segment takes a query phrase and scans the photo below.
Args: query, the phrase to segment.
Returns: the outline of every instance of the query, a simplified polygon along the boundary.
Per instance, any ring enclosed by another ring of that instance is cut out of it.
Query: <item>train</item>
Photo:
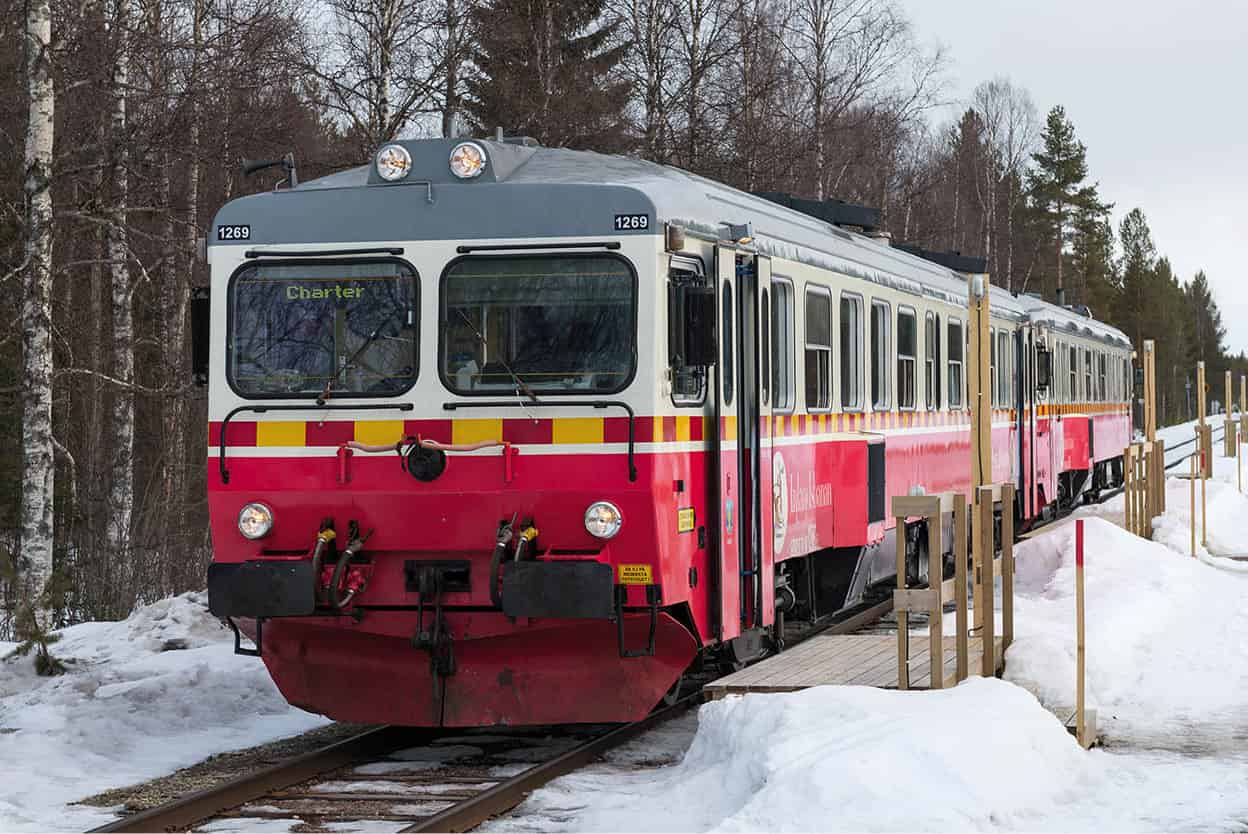
[[[556,148],[501,137],[389,141],[367,165],[301,183],[288,157],[288,177],[273,190],[230,200],[216,214],[205,244],[211,282],[192,298],[193,365],[208,399],[209,607],[234,629],[236,651],[258,655],[288,702],[338,720],[431,727],[620,722],[638,719],[672,696],[690,668],[733,669],[783,648],[785,620],[819,622],[873,600],[895,575],[895,524],[887,511],[889,496],[971,490],[967,293],[978,283],[989,294],[991,363],[982,386],[991,404],[991,481],[1017,484],[1017,522],[1034,525],[1122,480],[1122,451],[1131,437],[1132,349],[1127,336],[1081,310],[993,287],[977,259],[892,245],[872,209],[781,194],[752,194],[644,159]],[[947,564],[923,552],[925,536],[913,536],[913,580]]]

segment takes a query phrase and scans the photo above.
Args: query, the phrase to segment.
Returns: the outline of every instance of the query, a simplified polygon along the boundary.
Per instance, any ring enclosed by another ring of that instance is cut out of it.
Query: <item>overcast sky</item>
[[[1185,281],[1202,268],[1208,275],[1227,330],[1227,348],[1248,351],[1248,290],[1244,282],[1248,181],[1248,2],[1197,0],[901,0],[922,42],[944,44],[950,60],[950,97],[964,102],[977,83],[1001,74],[1030,91],[1042,116],[1054,105],[1063,104],[1080,140],[1087,146],[1090,178],[1099,182],[1102,198],[1113,203],[1115,231],[1123,215],[1137,206],[1145,212],[1158,252],[1169,257],[1178,276]]]

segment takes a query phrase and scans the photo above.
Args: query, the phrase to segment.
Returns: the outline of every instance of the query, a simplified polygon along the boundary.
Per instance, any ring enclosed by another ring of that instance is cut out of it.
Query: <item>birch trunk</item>
[[[134,382],[134,336],[128,238],[127,233],[129,184],[128,167],[127,107],[129,76],[128,56],[129,0],[118,0],[115,11],[115,51],[112,84],[113,97],[110,141],[112,148],[113,205],[109,213],[108,249],[111,295],[113,377],[128,386]],[[108,490],[108,517],[106,521],[106,545],[114,559],[122,555],[128,546],[134,499],[133,468],[134,422],[134,392],[129,387],[115,386],[112,399],[110,438],[112,450]]]
[[[26,52],[29,110],[24,158],[27,213],[26,265],[22,311],[23,343],[23,449],[21,527],[21,603],[32,618],[26,622],[22,638],[38,638],[53,627],[53,613],[45,592],[53,571],[53,505],[55,472],[52,427],[52,371],[51,320],[53,209],[51,186],[54,133],[54,92],[51,68],[51,13],[49,0],[27,0]],[[46,657],[46,646],[41,646],[41,654]]]

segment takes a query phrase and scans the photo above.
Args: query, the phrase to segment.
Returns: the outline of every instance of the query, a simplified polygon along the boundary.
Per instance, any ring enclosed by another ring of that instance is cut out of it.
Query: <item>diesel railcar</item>
[[[835,205],[748,194],[675,169],[635,159],[536,146],[531,140],[390,142],[368,166],[230,201],[217,214],[208,238],[211,286],[195,304],[210,410],[208,485],[214,559],[209,570],[210,608],[232,624],[253,620],[256,651],[289,702],[339,720],[433,726],[625,721],[646,715],[697,659],[735,666],[778,647],[783,616],[817,619],[863,601],[894,573],[888,495],[970,489],[966,264],[903,252],[856,215],[834,216]],[[991,297],[992,480],[1018,484],[1017,518],[1027,524],[1118,480],[1130,429],[1131,347],[1124,335],[1087,314],[992,288]]]

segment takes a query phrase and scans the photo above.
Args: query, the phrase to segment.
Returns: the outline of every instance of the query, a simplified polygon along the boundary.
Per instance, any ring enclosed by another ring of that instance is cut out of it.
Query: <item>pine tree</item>
[[[1205,361],[1211,380],[1214,373],[1222,370],[1225,331],[1218,306],[1211,293],[1205,273],[1199,270],[1185,289],[1188,319],[1191,329],[1189,362]]]
[[[477,15],[476,46],[472,60],[479,74],[468,82],[468,113],[480,132],[490,134],[499,126],[509,135],[529,135],[545,145],[613,152],[626,151],[631,143],[624,117],[630,94],[629,82],[616,80],[616,68],[631,45],[617,38],[618,21],[596,27],[603,10],[603,0],[486,0]]]
[[[1147,338],[1154,338],[1156,334],[1147,331],[1148,300],[1154,284],[1154,271],[1157,261],[1157,254],[1145,216],[1139,208],[1135,208],[1121,221],[1119,236],[1123,253],[1121,264],[1122,293],[1119,297],[1119,305],[1113,316],[1115,323],[1131,337],[1138,351],[1142,349],[1142,341]]]
[[[1080,215],[1091,218],[1105,215],[1113,205],[1101,202],[1096,184],[1083,184],[1088,175],[1085,146],[1075,138],[1074,128],[1061,106],[1056,106],[1049,112],[1041,138],[1043,149],[1032,155],[1037,167],[1029,173],[1029,185],[1033,205],[1049,232],[1055,249],[1055,284],[1059,304],[1065,300],[1063,269],[1064,253],[1072,235],[1075,219]]]

